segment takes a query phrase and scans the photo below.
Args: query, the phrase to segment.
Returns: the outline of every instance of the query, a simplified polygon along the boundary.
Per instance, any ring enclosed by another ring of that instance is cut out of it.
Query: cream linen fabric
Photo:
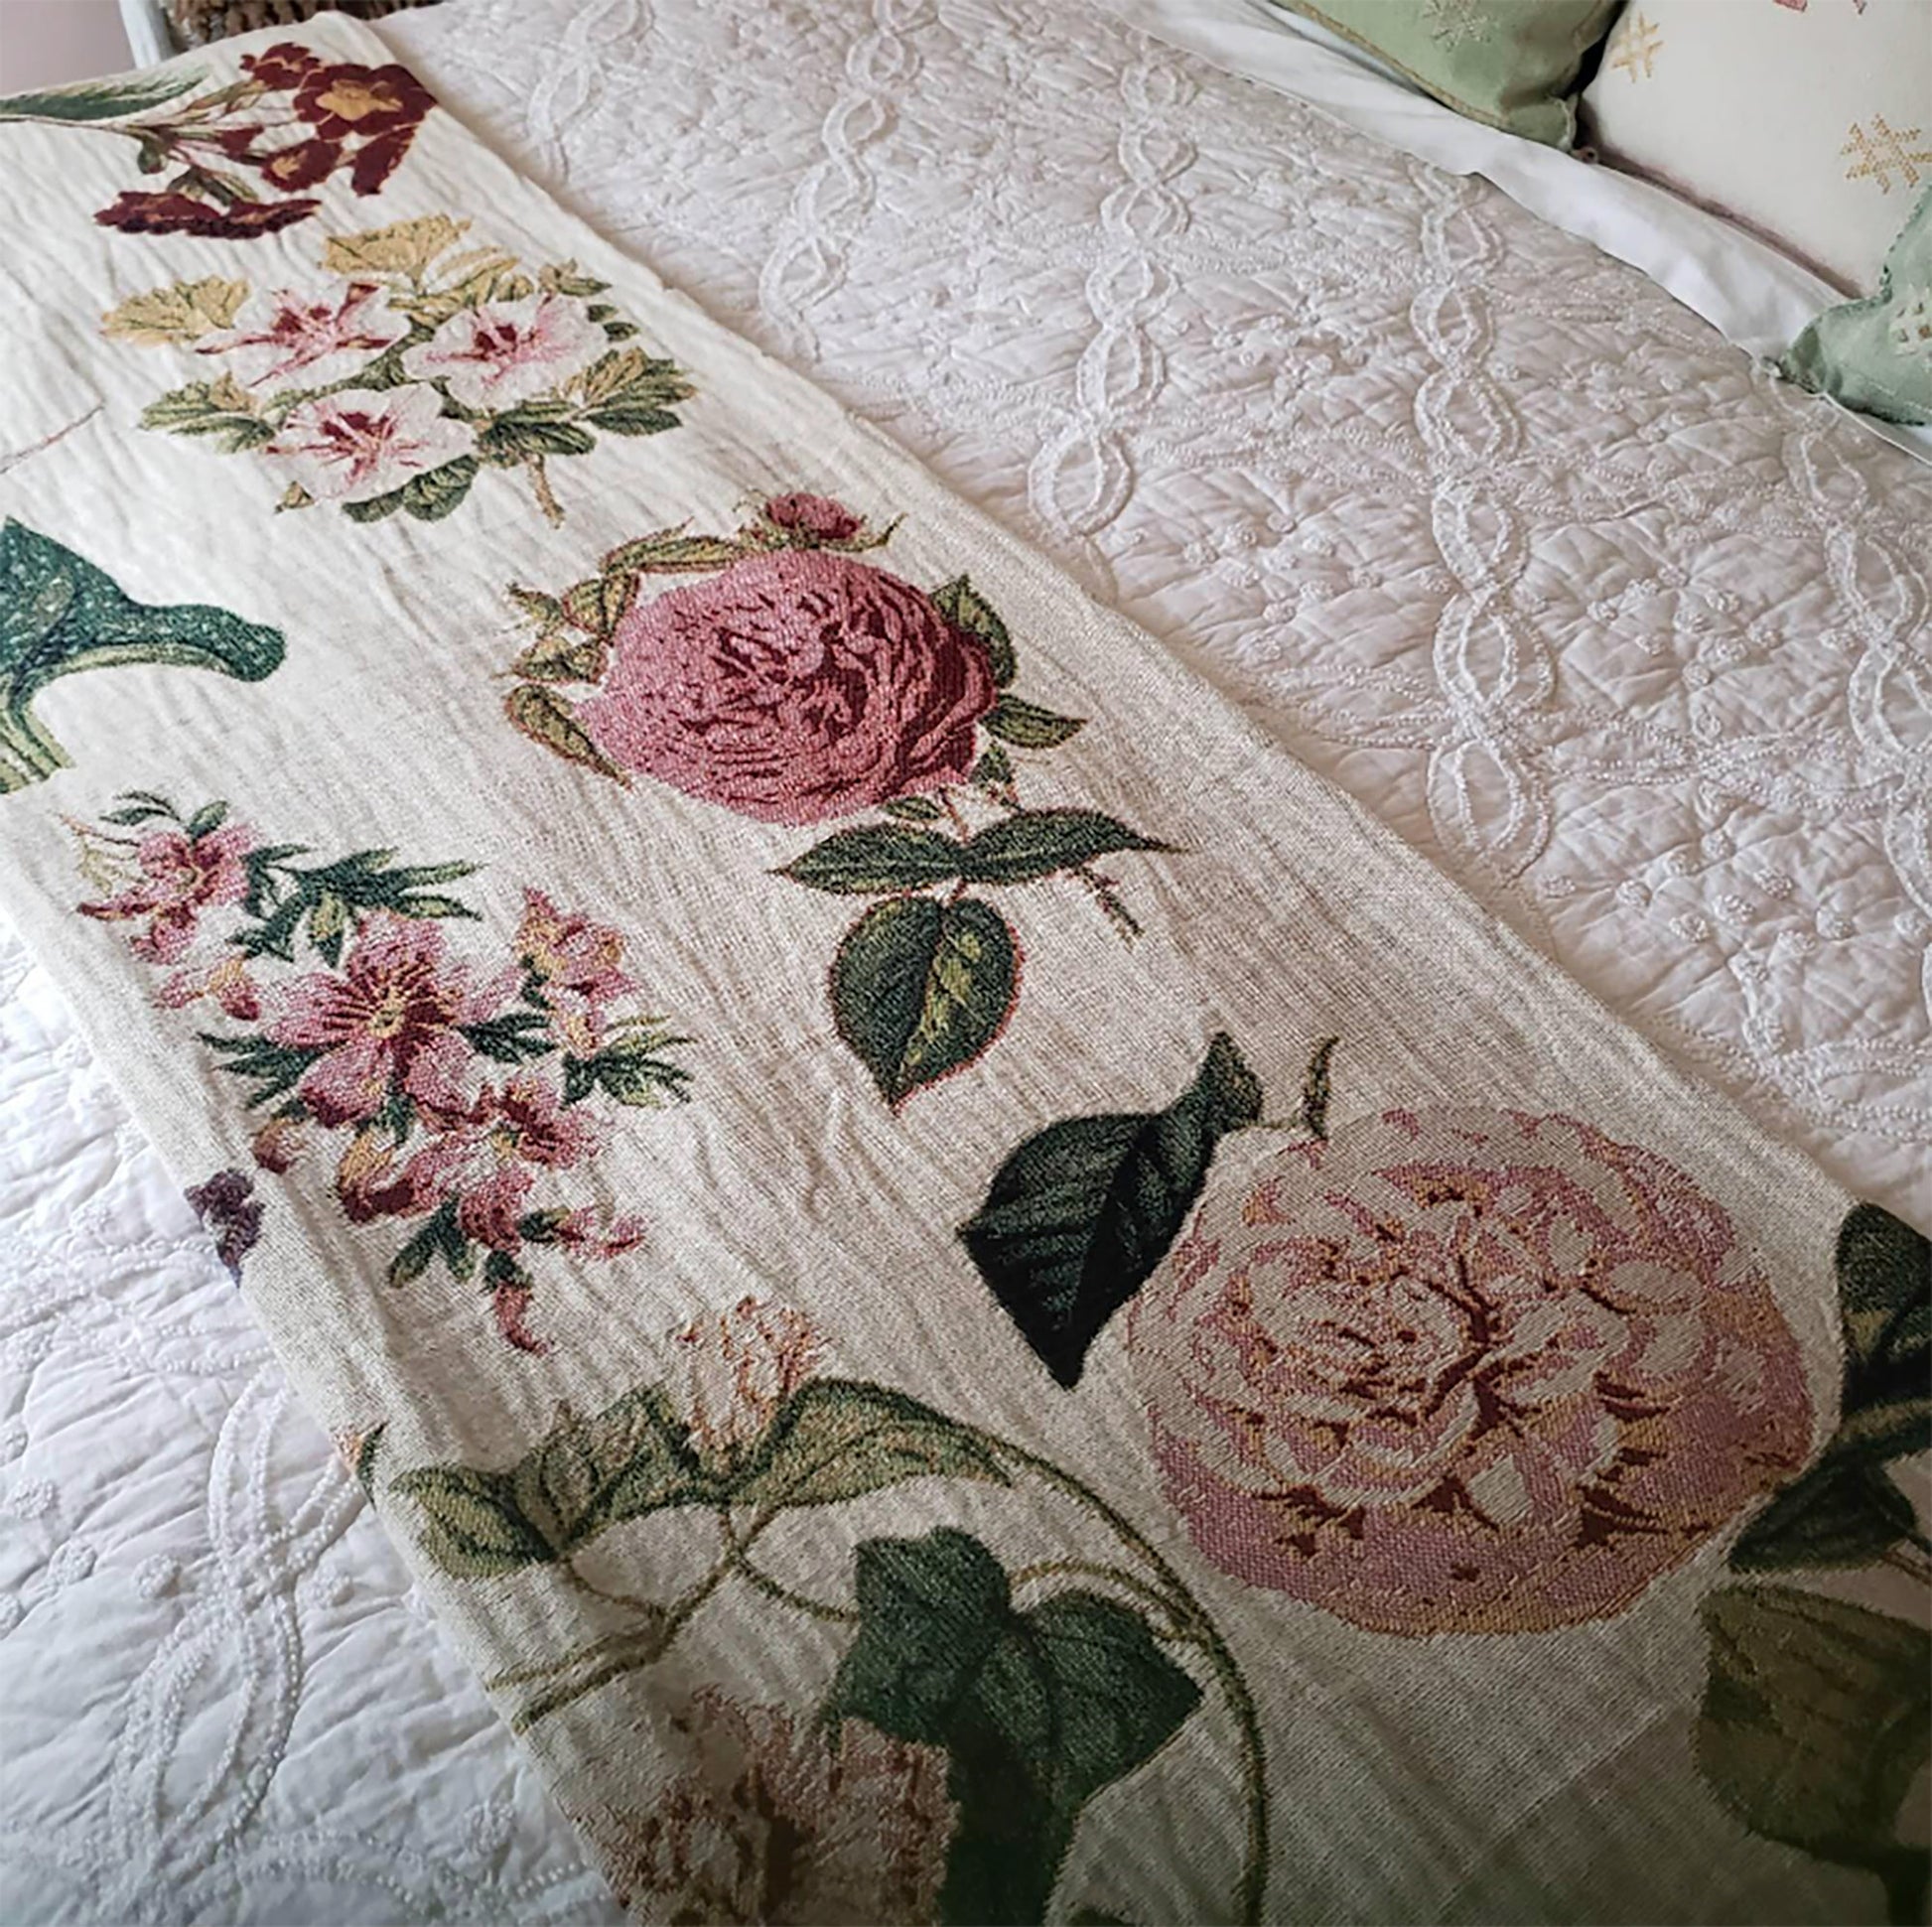
[[[385,1284],[391,1245],[347,1219],[316,1164],[261,1182],[267,1216],[244,1288],[306,1401],[334,1432],[384,1430],[373,1480],[390,1529],[465,1654],[493,1680],[609,1632],[610,1603],[551,1566],[463,1580],[425,1556],[419,1510],[387,1485],[423,1464],[509,1465],[569,1408],[586,1415],[673,1372],[673,1332],[750,1297],[798,1308],[828,1335],[838,1374],[895,1388],[1024,1447],[1102,1496],[1186,1578],[1255,1696],[1270,1766],[1272,1917],[1491,1919],[1588,1911],[1637,1919],[1679,1910],[1845,1917],[1871,1906],[1868,1878],[1748,1839],[1698,1779],[1688,1737],[1707,1663],[1698,1605],[1724,1564],[1719,1532],[1623,1610],[1510,1636],[1392,1637],[1238,1580],[1193,1543],[1157,1475],[1121,1318],[1096,1342],[1077,1391],[1055,1389],[953,1238],[1017,1144],[1057,1119],[1170,1104],[1218,1032],[1234,1037],[1266,1094],[1264,1122],[1225,1143],[1207,1182],[1209,1210],[1280,1165],[1313,1046],[1337,1036],[1326,1128],[1333,1143],[1404,1129],[1375,1113],[1565,1114],[1667,1162],[1749,1238],[1799,1366],[1783,1390],[1787,1463],[1832,1432],[1840,1352],[1831,1259],[1846,1196],[1638,1040],[1327,784],[1277,751],[1206,685],[801,379],[726,333],[433,113],[377,201],[329,192],[322,219],[247,243],[110,233],[90,217],[125,182],[121,155],[61,128],[7,127],[8,275],[31,301],[0,414],[0,509],[81,554],[144,603],[204,603],[285,630],[288,660],[261,683],[125,665],[59,682],[35,706],[73,765],[0,800],[7,904],[169,1164],[186,1180],[246,1163],[251,1121],[195,1032],[219,1021],[158,1008],[114,926],[79,916],[73,829],[132,787],[228,805],[273,839],[482,865],[451,942],[508,941],[534,887],[623,932],[625,969],[692,1041],[688,1105],[625,1117],[598,1165],[606,1201],[644,1214],[642,1242],[607,1264],[558,1257],[531,1311],[551,1349],[540,1359],[502,1344],[476,1297],[439,1273]],[[504,721],[501,671],[517,647],[505,585],[570,583],[616,544],[657,529],[731,530],[753,503],[803,490],[897,527],[884,563],[913,585],[970,577],[1020,647],[1023,691],[1088,723],[1041,778],[1041,803],[1110,811],[1173,849],[1115,860],[1145,933],[1128,945],[1082,893],[1026,885],[1026,992],[995,1050],[893,1112],[831,1028],[824,971],[854,906],[771,876],[812,839],[642,780],[627,789],[546,755]],[[450,519],[355,522],[323,505],[277,515],[256,460],[136,426],[160,387],[158,350],[97,335],[95,316],[162,282],[246,273],[258,288],[312,281],[319,233],[443,213],[529,263],[572,257],[695,387],[679,427],[555,464],[556,528],[509,474],[488,472]],[[688,1705],[707,1687],[810,1721],[839,1669],[842,1629],[767,1616],[751,1586],[722,1588],[658,1667],[621,1675],[526,1731],[553,1789],[579,1815],[649,1810],[694,1758]],[[1135,1919],[1226,1917],[1243,1852],[1238,1736],[1213,1696],[1165,1748],[1088,1804],[1058,1879],[1056,1912],[1094,1906]],[[1032,1495],[927,1478],[783,1519],[769,1548],[804,1593],[839,1594],[859,1539],[971,1529],[1016,1566],[1083,1554],[1074,1529]],[[599,1542],[605,1587],[667,1594],[702,1567],[695,1521],[654,1514]],[[327,60],[380,61],[371,35],[326,20],[299,37]],[[641,1918],[668,1903],[621,1862]],[[514,1680],[498,1703],[530,1715]]]

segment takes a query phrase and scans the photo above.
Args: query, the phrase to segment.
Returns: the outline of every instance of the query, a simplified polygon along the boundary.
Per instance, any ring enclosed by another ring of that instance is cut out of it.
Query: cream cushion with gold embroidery
[[[1607,161],[1644,174],[1752,229],[1854,293],[1875,290],[1886,252],[1932,174],[1932,0],[1631,0],[1605,48],[1600,69],[1584,96],[1585,131]]]

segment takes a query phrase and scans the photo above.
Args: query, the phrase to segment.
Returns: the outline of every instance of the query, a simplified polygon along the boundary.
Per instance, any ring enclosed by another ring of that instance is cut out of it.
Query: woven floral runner
[[[1928,1245],[1691,1085],[1161,651],[838,409],[566,217],[455,125],[365,28],[330,18],[116,82],[0,102],[11,340],[0,413],[0,871],[7,903],[203,1213],[307,1401],[333,1431],[428,1594],[640,1920],[1286,1922],[1316,1860],[1370,1921],[1431,1880],[1444,1919],[1684,1917],[1916,1920],[1924,1902],[1928,1548],[1909,1461],[1927,1447]]]

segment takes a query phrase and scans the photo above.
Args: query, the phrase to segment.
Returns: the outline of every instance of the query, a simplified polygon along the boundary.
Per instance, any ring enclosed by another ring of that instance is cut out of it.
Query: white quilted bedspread
[[[1774,384],[1652,286],[1474,182],[1443,175],[1074,5],[993,0],[456,0],[384,28],[436,93],[527,171],[737,329],[805,368],[1216,678],[1305,758],[1355,792],[1602,997],[1862,1191],[1932,1227],[1932,661],[1927,589],[1932,473]],[[481,1695],[412,1606],[405,1577],[320,1434],[302,1417],[186,1207],[75,1037],[53,986],[0,938],[0,1913],[40,1921],[602,1920],[616,1916]]]

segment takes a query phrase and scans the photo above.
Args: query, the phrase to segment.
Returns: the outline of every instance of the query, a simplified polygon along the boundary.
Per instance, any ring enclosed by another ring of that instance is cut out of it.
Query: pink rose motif
[[[1666,1161],[1568,1118],[1444,1110],[1356,1119],[1319,1144],[1286,1150],[1243,1197],[1209,1195],[1184,1241],[1133,1308],[1127,1333],[1167,1488],[1205,1556],[1238,1579],[1313,1603],[1367,1630],[1410,1635],[1541,1631],[1614,1615],[1804,1462],[1813,1425],[1800,1354],[1756,1257],[1720,1206]]]
[[[770,499],[763,509],[764,519],[774,527],[827,543],[849,542],[864,529],[864,519],[834,499],[812,494],[793,492]]]
[[[496,1016],[514,989],[513,975],[479,983],[466,965],[446,959],[444,931],[434,922],[377,912],[364,920],[340,971],[308,974],[281,988],[278,1008],[262,1033],[275,1043],[323,1051],[298,1082],[297,1094],[318,1122],[329,1129],[369,1119],[397,1089],[432,1116],[452,1116],[468,1109],[460,1085],[476,1054],[457,1027]]]
[[[634,991],[637,986],[621,969],[623,946],[621,932],[580,914],[561,912],[544,893],[529,888],[525,893],[525,909],[516,940],[517,953],[538,985],[551,1014],[551,1029],[559,1044],[577,1057],[591,1057],[602,1047],[606,1007]]]
[[[205,998],[212,998],[225,1015],[241,1022],[251,1022],[261,1015],[260,994],[241,955],[229,952],[210,967],[189,967],[173,973],[155,994],[155,1003],[164,1009],[184,1009]]]
[[[599,694],[582,704],[577,719],[609,760],[760,821],[806,826],[962,778],[974,760],[976,725],[998,695],[985,650],[947,621],[926,594],[885,571],[821,549],[786,549],[738,561],[716,576],[631,607],[616,627],[612,662]]]
[[[770,1425],[781,1405],[811,1377],[823,1354],[825,1341],[805,1312],[746,1296],[729,1311],[697,1319],[674,1335],[686,1366],[692,1445],[702,1453],[726,1456],[757,1441]]]
[[[316,500],[360,502],[391,492],[415,477],[474,453],[475,435],[468,424],[442,416],[440,397],[429,387],[404,387],[385,391],[346,389],[297,404],[259,454]]]
[[[581,303],[548,293],[463,309],[442,324],[430,340],[404,352],[403,366],[413,381],[442,381],[459,402],[473,409],[498,411],[557,389],[607,353],[611,344],[601,326],[590,320]]]
[[[676,1723],[692,1738],[693,1770],[672,1782],[648,1813],[577,1808],[572,1816],[594,1845],[621,1901],[644,1919],[769,1927],[830,1927],[862,1922],[928,1923],[935,1919],[956,1813],[947,1795],[948,1755],[939,1748],[898,1740],[858,1720],[844,1720],[834,1733],[810,1722],[798,1726],[781,1707],[743,1705],[704,1688]]]
[[[100,920],[151,919],[147,929],[131,939],[130,948],[147,962],[180,963],[194,942],[202,912],[241,901],[249,885],[243,860],[255,846],[254,833],[244,825],[229,824],[193,839],[176,827],[152,831],[140,839],[133,852],[141,873],[139,879],[109,898],[77,905],[82,914]]]
[[[312,300],[288,289],[253,297],[237,316],[234,328],[206,338],[196,351],[225,356],[242,384],[249,387],[301,377],[303,387],[321,387],[352,375],[372,357],[408,333],[408,322],[382,305],[382,289],[371,283],[350,283],[332,299]]]

